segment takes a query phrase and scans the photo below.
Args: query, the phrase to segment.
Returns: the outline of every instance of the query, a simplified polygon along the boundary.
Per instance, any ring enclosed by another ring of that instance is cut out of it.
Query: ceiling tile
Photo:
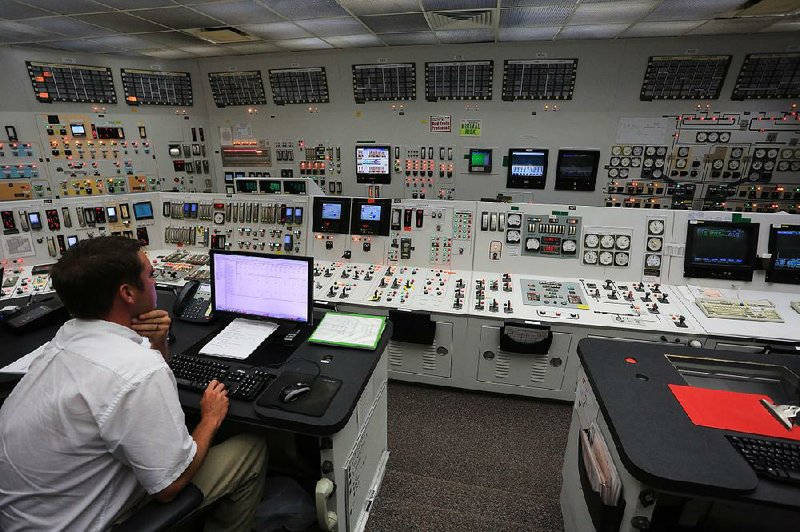
[[[337,18],[298,20],[296,24],[311,33],[320,37],[327,37],[364,34],[367,30],[363,24],[357,19],[350,17],[339,17]]]
[[[436,35],[442,43],[460,43],[483,42],[494,42],[495,39],[493,30],[487,29],[477,29],[473,30],[453,30],[439,31],[435,32]]]
[[[435,35],[431,32],[418,32],[416,33],[401,33],[381,34],[379,37],[388,45],[393,46],[416,45],[440,44]]]
[[[652,0],[644,1],[637,1],[623,1],[602,3],[586,4],[579,5],[569,20],[569,25],[582,25],[601,24],[606,23],[611,24],[632,23],[637,21],[644,16],[652,9],[656,2]]]
[[[696,0],[663,0],[644,20],[648,22],[655,21],[675,21],[698,20],[705,20],[719,17],[742,8],[749,0],[704,0],[700,2]]]
[[[176,29],[182,29],[221,26],[220,22],[197,12],[184,7],[169,7],[165,8],[153,9],[135,11],[135,15],[164,25]]]
[[[141,38],[146,39],[153,44],[154,49],[162,47],[175,47],[190,46],[205,42],[199,39],[181,32],[171,31],[173,32],[164,32],[152,33],[137,35]]]
[[[109,11],[109,8],[91,0],[24,0],[26,4],[41,8],[61,14],[79,14],[93,12],[100,12]]]
[[[543,7],[527,8],[505,9],[501,10],[500,27],[506,28],[515,27],[548,26],[561,25],[569,18],[573,8],[572,6],[556,5]]]
[[[267,6],[286,18],[293,20],[328,17],[345,16],[350,15],[334,0],[307,0],[303,1],[295,0],[260,0]]]
[[[372,47],[380,47],[386,45],[378,37],[372,34],[363,34],[361,35],[337,36],[327,37],[325,40],[330,44],[338,48]]]
[[[126,50],[139,50],[152,48],[152,43],[142,38],[126,35],[119,35],[115,36],[95,38],[90,39],[90,41],[99,45],[111,48]]]
[[[41,39],[41,31],[21,23],[10,21],[0,21],[0,42],[18,42]]]
[[[107,46],[105,47],[87,40],[74,39],[76,40],[51,41],[47,44],[62,50],[88,52],[93,52],[108,51],[109,49]]]
[[[571,26],[564,27],[560,33],[556,36],[556,40],[579,39],[608,39],[616,37],[627,28],[630,26],[626,22],[619,24],[580,25]]]
[[[417,14],[383,15],[379,16],[366,16],[361,19],[368,27],[376,33],[395,33],[406,32],[427,31],[431,30],[425,17],[421,12]]]
[[[499,41],[522,41],[551,40],[559,31],[562,26],[553,26],[549,27],[510,28],[499,28]]]
[[[424,10],[430,11],[435,10],[451,10],[474,9],[483,9],[496,7],[496,0],[421,0],[422,5]]]
[[[577,4],[579,0],[501,0],[500,6],[501,8],[520,7],[539,7],[557,5],[568,6],[573,7]],[[604,1],[619,1],[617,0],[601,0]],[[587,3],[587,0],[583,0],[583,3]]]
[[[47,11],[31,6],[18,3],[11,0],[0,1],[0,18],[12,20],[17,20],[27,18],[46,16],[54,14],[50,11]]]
[[[371,0],[338,0],[338,3],[355,15],[368,15],[398,13],[421,12],[418,0],[383,0],[379,1]]]
[[[305,38],[301,39],[292,39],[275,41],[274,44],[286,50],[291,50],[295,51],[323,49],[332,48],[332,46],[321,39],[315,38]]]
[[[678,36],[686,33],[704,23],[705,21],[700,20],[696,21],[682,21],[660,22],[640,22],[631,26],[625,33],[619,36],[624,38],[633,37],[670,36]]]
[[[280,48],[271,43],[259,42],[250,43],[234,44],[228,45],[229,48],[235,50],[241,54],[250,54],[267,53],[281,51]]]
[[[690,34],[732,34],[756,32],[764,29],[773,23],[776,19],[769,17],[758,17],[754,18],[728,19],[715,20],[711,20],[691,31]]]
[[[238,55],[234,50],[230,50],[226,46],[222,45],[199,44],[193,46],[181,47],[181,50],[192,53],[193,55],[201,57],[213,57],[233,55]]]
[[[151,57],[162,59],[173,59],[194,58],[196,56],[189,52],[177,49],[154,49],[150,50],[142,50],[138,53]]]
[[[793,19],[785,20],[781,20],[767,27],[761,31],[770,32],[796,32],[800,31],[800,18],[795,18]]]
[[[107,28],[123,33],[130,33],[153,32],[165,30],[165,27],[146,20],[141,19],[126,13],[118,12],[112,12],[110,13],[83,15],[79,15],[72,17],[75,19]]]
[[[154,8],[173,6],[177,5],[175,1],[171,0],[94,0],[100,3],[121,10]]]
[[[291,22],[281,22],[277,23],[249,24],[240,26],[239,28],[249,34],[269,40],[280,40],[310,37],[309,33]]]
[[[106,28],[102,28],[68,17],[58,16],[45,18],[31,19],[24,21],[27,25],[59,35],[64,35],[76,38],[100,35],[111,35],[116,33]]]
[[[252,0],[240,0],[231,2],[218,2],[196,6],[193,8],[228,24],[234,25],[238,24],[272,22],[283,20],[280,16]]]

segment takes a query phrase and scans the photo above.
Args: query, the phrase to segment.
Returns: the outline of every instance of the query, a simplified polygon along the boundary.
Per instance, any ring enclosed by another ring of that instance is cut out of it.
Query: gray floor
[[[503,531],[550,532],[564,530],[559,501],[561,469],[571,413],[571,405],[559,403],[390,382],[388,392],[388,440],[391,454],[383,484],[367,525],[367,532],[420,530],[431,531]]]

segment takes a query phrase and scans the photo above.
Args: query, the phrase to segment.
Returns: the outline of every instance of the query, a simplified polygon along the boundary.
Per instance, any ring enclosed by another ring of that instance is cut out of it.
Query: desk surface
[[[625,467],[638,480],[657,489],[709,497],[748,501],[794,508],[800,507],[800,487],[783,484],[759,478],[723,435],[731,432],[697,426],[692,423],[668,388],[668,384],[686,384],[683,378],[667,359],[666,354],[701,356],[744,362],[754,361],[785,366],[800,375],[800,358],[789,355],[755,355],[746,353],[697,349],[661,344],[592,339],[584,339],[577,345],[580,359]],[[637,359],[635,364],[625,361],[629,356]]]
[[[391,323],[388,321],[377,350],[371,351],[309,344],[305,341],[298,346],[290,356],[285,365],[294,370],[308,371],[310,364],[295,364],[300,359],[316,362],[320,367],[321,375],[341,380],[342,384],[324,415],[319,417],[308,416],[270,408],[268,418],[255,412],[255,402],[231,400],[227,419],[241,423],[259,426],[265,426],[316,435],[329,435],[337,432],[346,425],[386,346],[392,333]],[[0,368],[6,365],[50,340],[61,324],[47,327],[19,336],[0,326],[0,344],[4,347],[0,352]],[[207,326],[174,321],[172,330],[176,340],[170,348],[172,354],[181,354],[212,330]],[[182,406],[189,411],[199,411],[201,393],[179,388],[179,395]],[[171,308],[174,296],[170,293],[158,291],[159,308]],[[16,376],[1,374],[0,379],[0,389],[10,389],[20,379]],[[224,361],[232,364],[261,365],[263,361],[249,359],[244,361]],[[333,357],[329,363],[321,363],[322,358],[327,355]],[[269,369],[280,375],[282,367]],[[315,323],[321,318],[322,314],[315,314]]]

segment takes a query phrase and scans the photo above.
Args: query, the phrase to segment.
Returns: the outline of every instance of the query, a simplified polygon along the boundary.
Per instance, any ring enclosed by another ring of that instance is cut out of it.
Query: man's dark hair
[[[80,241],[66,251],[62,257],[50,270],[53,287],[73,317],[85,319],[99,319],[107,315],[111,308],[118,289],[122,284],[130,284],[140,289],[144,288],[140,278],[143,267],[138,255],[141,245],[137,240],[119,236],[105,236]]]

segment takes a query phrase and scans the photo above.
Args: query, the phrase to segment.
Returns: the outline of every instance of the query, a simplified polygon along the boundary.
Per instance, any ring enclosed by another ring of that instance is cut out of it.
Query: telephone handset
[[[173,306],[173,318],[183,321],[194,323],[209,323],[213,318],[211,306],[211,286],[207,283],[202,283],[196,280],[193,280],[186,283],[181,289],[177,296]]]

